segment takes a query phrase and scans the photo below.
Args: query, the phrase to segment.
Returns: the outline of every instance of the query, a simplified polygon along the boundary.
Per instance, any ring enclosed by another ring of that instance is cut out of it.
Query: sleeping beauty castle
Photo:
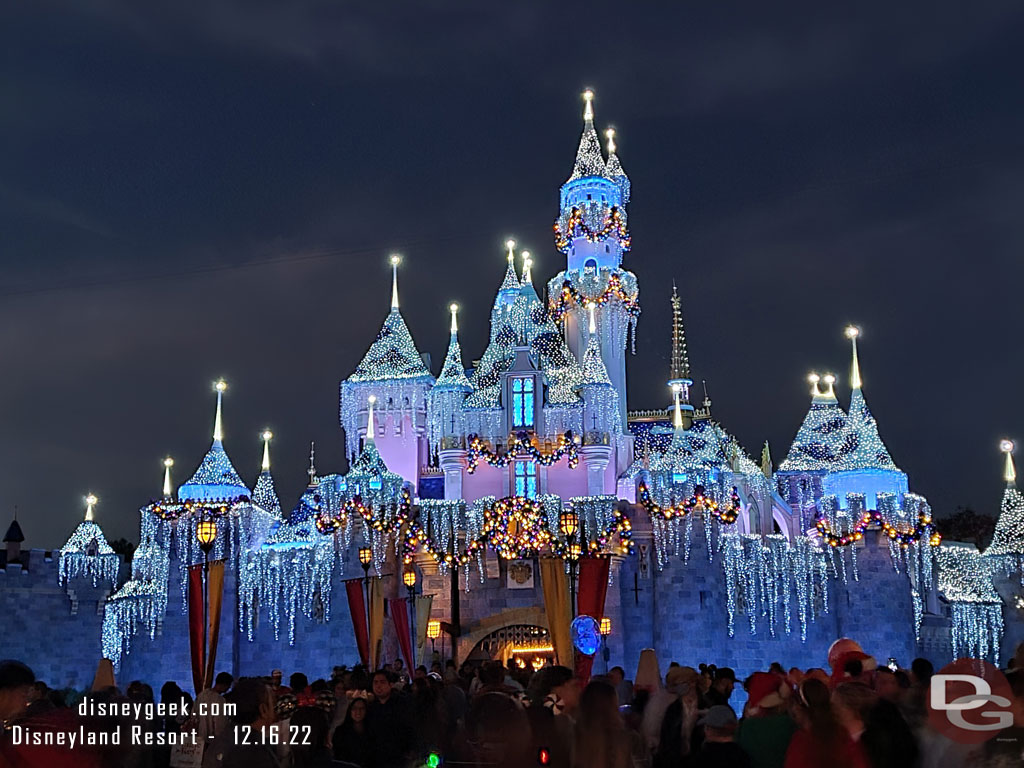
[[[119,564],[96,521],[97,500],[90,496],[85,519],[60,552],[23,551],[16,521],[8,533],[0,600],[29,624],[46,616],[48,644],[12,649],[54,685],[73,680],[76,669],[92,670],[99,655],[113,660],[122,678],[205,683],[219,670],[262,675],[275,667],[325,676],[334,664],[500,659],[524,666],[557,662],[602,672],[611,663],[633,668],[643,647],[686,665],[709,660],[747,674],[772,662],[821,666],[834,639],[851,636],[876,659],[983,657],[1001,660],[1024,635],[1017,605],[1024,569],[1024,502],[1016,488],[1011,444],[1004,444],[1006,489],[995,541],[986,551],[940,540],[930,507],[893,460],[864,397],[856,327],[846,328],[852,356],[847,409],[840,402],[834,373],[812,374],[808,410],[783,461],[776,466],[766,442],[755,461],[713,414],[709,398],[695,401],[680,295],[675,288],[651,299],[672,302],[670,370],[643,372],[666,377],[665,401],[645,410],[629,410],[626,371],[640,314],[639,278],[628,269],[630,184],[609,129],[602,147],[587,91],[581,136],[570,175],[561,186],[553,236],[565,268],[545,282],[535,281],[530,256],[509,240],[504,261],[497,253],[488,345],[474,363],[460,349],[457,305],[438,309],[450,333],[446,357],[435,375],[402,316],[398,286],[399,259],[393,256],[390,307],[381,285],[383,322],[361,361],[340,385],[340,425],[349,458],[347,471],[322,475],[310,450],[307,489],[293,506],[281,505],[272,476],[270,432],[263,433],[263,462],[251,486],[231,463],[224,440],[226,383],[218,382],[212,444],[189,479],[175,488],[168,458],[161,493],[140,509],[140,542],[129,567]]]

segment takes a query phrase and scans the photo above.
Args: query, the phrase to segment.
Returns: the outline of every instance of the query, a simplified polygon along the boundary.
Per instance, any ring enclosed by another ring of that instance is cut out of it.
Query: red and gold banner
[[[603,616],[609,578],[610,558],[604,557],[580,558],[577,603],[577,614],[590,616],[600,623]],[[594,656],[587,656],[581,653],[576,655],[575,672],[584,686],[589,680],[594,660]]]
[[[357,647],[361,663],[365,666],[369,666],[369,641],[367,629],[366,608],[363,585],[363,579],[351,579],[345,581],[345,585],[353,628],[356,639]]]

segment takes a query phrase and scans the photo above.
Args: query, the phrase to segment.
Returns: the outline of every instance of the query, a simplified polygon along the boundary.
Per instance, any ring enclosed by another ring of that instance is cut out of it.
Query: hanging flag
[[[427,635],[428,624],[430,620],[432,607],[433,595],[422,595],[416,597],[416,613],[415,617],[416,623],[416,640],[417,646],[416,651],[417,661],[422,663]]]
[[[390,613],[394,624],[400,649],[411,678],[415,667],[412,649],[411,629],[409,624],[408,603],[407,598],[392,598],[388,600]]]
[[[545,602],[545,610],[557,664],[572,668],[572,648],[569,627],[571,619],[570,614],[568,586],[563,558],[540,558],[542,588]]]
[[[380,578],[373,578],[370,584],[369,646],[370,652],[371,670],[380,669],[382,656],[382,646],[384,622],[384,597]]]
[[[580,559],[577,601],[577,615],[593,617],[599,624],[603,616],[609,578],[610,557],[586,557]],[[582,685],[586,684],[590,678],[594,657],[580,653],[576,655],[575,671]]]
[[[224,578],[224,561],[220,560],[210,564],[207,576],[207,591],[209,603],[208,612],[208,641],[205,665],[205,678],[204,689],[213,686],[215,678],[215,666],[219,636],[223,598]]]
[[[363,585],[363,579],[352,579],[344,581],[345,585],[351,619],[356,640],[360,661],[364,666],[368,666],[370,661],[369,652],[369,642],[367,629],[366,608]]]
[[[194,688],[196,696],[204,690],[205,662],[203,648],[204,616],[203,569],[202,563],[188,567],[188,619],[192,674]]]

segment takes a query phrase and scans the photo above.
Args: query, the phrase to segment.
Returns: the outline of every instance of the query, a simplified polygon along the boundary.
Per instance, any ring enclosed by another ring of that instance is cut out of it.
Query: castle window
[[[607,243],[605,247],[606,253],[609,253],[610,251],[610,247]]]
[[[598,265],[595,259],[591,258],[586,261],[584,265],[585,269],[591,268],[596,269]]]
[[[687,473],[681,472],[674,472],[672,475],[672,483],[680,485],[686,482],[688,477]]]
[[[592,200],[592,194],[587,193],[587,200],[590,201]]]
[[[531,498],[535,497],[537,493],[537,474],[536,463],[532,461],[515,461],[514,466],[515,490],[515,495]]]
[[[512,428],[528,428],[534,426],[534,377],[523,377],[521,378],[513,378],[511,383],[512,393]]]

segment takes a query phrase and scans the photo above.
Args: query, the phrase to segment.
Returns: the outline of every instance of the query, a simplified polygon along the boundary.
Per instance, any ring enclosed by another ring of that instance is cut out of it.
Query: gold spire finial
[[[314,486],[318,483],[316,475],[315,462],[315,442],[311,440],[309,459],[310,463],[307,472],[310,478],[310,486]]]
[[[508,264],[512,265],[514,262],[514,250],[516,245],[516,241],[510,238],[506,241],[507,255]]]
[[[449,309],[451,316],[451,334],[456,334],[458,330],[457,319],[457,314],[459,310],[459,306],[456,302],[449,305]]]
[[[683,430],[683,422],[681,404],[681,386],[675,385],[673,388],[674,403],[673,416],[673,426],[675,430]]]
[[[401,260],[401,256],[397,253],[391,255],[389,260],[392,267],[393,276],[392,295],[392,301],[391,306],[392,310],[397,310],[399,307],[397,277],[397,267]]]
[[[261,438],[264,444],[263,449],[263,455],[261,467],[262,471],[270,471],[270,465],[269,442],[273,438],[273,434],[269,429],[265,429],[261,434]]]
[[[594,118],[594,112],[592,104],[595,95],[591,89],[586,89],[582,95],[585,102],[584,116],[584,120],[588,122],[592,122]]]
[[[223,393],[229,388],[225,380],[221,379],[214,384],[214,388],[217,394],[217,400],[213,440],[220,443],[223,439],[222,416],[222,399]]]
[[[164,472],[162,492],[164,498],[170,498],[173,494],[173,488],[171,482],[171,475],[170,471],[174,464],[174,460],[170,457],[167,457],[163,460]]]
[[[607,150],[609,155],[614,154],[616,150],[616,146],[614,140],[615,132],[615,128],[608,128],[605,133],[607,140]]]
[[[87,506],[85,514],[85,520],[90,522],[94,520],[94,506],[99,502],[96,496],[90,492],[85,498],[85,501]]]
[[[860,334],[860,328],[850,325],[845,328],[844,333],[847,338],[851,340],[852,349],[851,389],[859,389],[863,386],[860,373],[858,357],[857,340]]]
[[[817,384],[820,382],[821,378],[816,372],[813,372],[808,375],[807,379],[811,386],[811,392],[812,396],[818,396],[821,394]]]
[[[532,260],[530,252],[525,250],[521,253],[523,260],[523,275],[522,279],[523,283],[532,283],[532,273],[531,275]]]
[[[592,335],[596,333],[596,316],[595,312],[596,308],[596,303],[593,301],[589,301],[587,305],[589,316],[589,333]]]
[[[1005,482],[1009,485],[1015,485],[1016,475],[1014,462],[1012,456],[1015,446],[1012,440],[1003,439],[1000,444],[1000,449],[1005,455],[1004,478]]]

